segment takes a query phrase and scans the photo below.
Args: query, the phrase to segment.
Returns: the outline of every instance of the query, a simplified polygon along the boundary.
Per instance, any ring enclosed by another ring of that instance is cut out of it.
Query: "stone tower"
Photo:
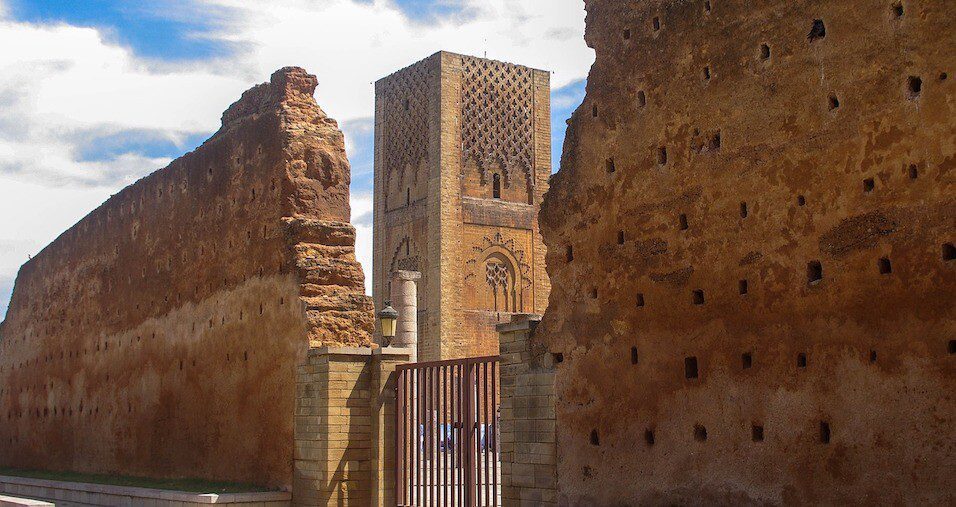
[[[550,130],[549,73],[507,63],[444,52],[440,52],[376,82],[373,295],[378,308],[388,296],[391,274],[398,270],[421,271],[418,294],[419,360],[435,360],[497,353],[496,323],[509,320],[512,313],[543,312],[550,288],[544,268],[545,250],[538,231],[537,213],[550,176]]]

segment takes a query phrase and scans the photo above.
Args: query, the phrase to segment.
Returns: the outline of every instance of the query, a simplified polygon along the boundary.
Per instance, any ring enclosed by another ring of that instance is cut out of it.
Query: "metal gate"
[[[396,462],[394,478],[397,504],[401,506],[496,506],[500,504],[499,476],[500,470],[498,442],[498,356],[406,364],[397,367],[396,403]]]

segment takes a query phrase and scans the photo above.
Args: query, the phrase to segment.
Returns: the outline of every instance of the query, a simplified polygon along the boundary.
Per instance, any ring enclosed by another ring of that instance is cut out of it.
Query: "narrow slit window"
[[[746,202],[741,202],[739,207],[740,209],[740,214],[741,218],[747,218],[748,214],[748,206]]]
[[[661,29],[661,25],[659,17],[654,17],[652,21],[653,30],[655,31],[659,31]]]
[[[880,274],[886,275],[892,273],[892,267],[890,259],[886,257],[883,257],[878,260],[878,267]]]
[[[942,246],[942,259],[945,261],[951,261],[956,259],[956,246],[952,243],[944,243]]]
[[[409,206],[410,204],[410,188],[407,188],[406,191],[406,206]]]
[[[829,423],[825,421],[820,421],[820,439],[821,443],[826,444],[830,443],[831,437],[831,431]]]
[[[592,107],[592,116],[596,118],[597,116],[598,118],[598,106],[595,104],[593,104]]]
[[[922,83],[921,78],[917,76],[910,76],[907,81],[907,86],[908,98],[912,100],[918,99],[921,93]]]
[[[685,230],[689,229],[689,225],[688,220],[686,214],[680,214],[679,217],[679,226],[680,230]]]
[[[622,246],[625,242],[625,234],[623,230],[619,230],[617,236],[617,243]]]
[[[807,366],[807,357],[806,353],[799,353],[797,357],[797,366],[800,368],[806,368]]]
[[[638,105],[643,108],[646,104],[646,96],[645,92],[642,90],[637,92],[637,99]]]
[[[571,245],[567,245],[569,246],[566,246],[566,262],[572,262],[574,258],[573,253],[573,248]]]
[[[685,366],[685,379],[694,379],[698,378],[699,374],[698,369],[698,362],[695,356],[686,357],[684,362]]]
[[[807,266],[807,272],[808,284],[813,285],[817,284],[822,280],[823,276],[822,264],[818,261],[810,261]]]
[[[812,22],[810,31],[808,35],[808,39],[811,43],[825,38],[826,34],[826,28],[824,23],[822,19],[817,19]]]
[[[599,446],[600,442],[598,433],[596,429],[592,429],[592,430],[590,434],[590,444],[593,446]]]
[[[501,199],[501,178],[499,174],[495,173],[493,176],[493,199]]]
[[[752,368],[753,360],[751,352],[746,352],[741,355],[741,359],[742,369],[748,369]]]
[[[910,164],[908,170],[908,174],[910,179],[914,179],[914,180],[918,178],[918,169],[917,165],[913,164]]]
[[[744,279],[740,279],[738,283],[738,288],[739,294],[744,295],[748,294],[749,287],[748,286],[748,280]]]
[[[703,70],[703,74],[704,80],[708,80],[708,82],[711,78],[711,71],[709,66],[705,66]]]
[[[658,163],[662,166],[667,164],[667,151],[666,147],[661,147],[659,148],[658,153]]]
[[[639,357],[638,356],[638,350],[636,346],[632,346],[630,352],[630,356],[631,364],[634,365],[638,364]]]

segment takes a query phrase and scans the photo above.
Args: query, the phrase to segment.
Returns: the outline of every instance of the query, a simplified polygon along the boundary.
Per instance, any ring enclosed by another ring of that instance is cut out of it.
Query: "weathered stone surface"
[[[252,88],[223,114],[223,127],[202,146],[118,193],[65,233],[20,269],[0,341],[0,465],[149,476],[201,477],[280,486],[291,484],[295,366],[303,361],[309,346],[369,346],[372,329],[372,306],[364,291],[364,275],[354,256],[354,230],[349,223],[349,170],[341,130],[314,102],[315,77],[296,67],[276,71],[270,82]]]
[[[949,1],[648,1],[588,0],[587,42],[597,51],[583,105],[573,116],[559,173],[553,178],[540,215],[552,288],[549,307],[535,337],[564,358],[557,371],[558,482],[563,502],[573,505],[848,504],[953,504],[950,472],[954,468],[956,357],[956,253],[956,120],[956,3]],[[812,261],[821,263],[823,280],[810,281]]]

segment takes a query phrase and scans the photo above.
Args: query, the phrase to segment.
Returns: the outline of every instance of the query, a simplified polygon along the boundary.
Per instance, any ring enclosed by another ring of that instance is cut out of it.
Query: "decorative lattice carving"
[[[385,180],[389,181],[396,176],[403,182],[407,168],[416,169],[428,157],[428,87],[434,74],[428,62],[422,62],[393,74],[383,85],[384,109],[384,123],[383,127]]]
[[[530,189],[533,184],[532,172],[533,166],[534,98],[533,73],[531,69],[495,61],[463,56],[462,97],[462,145],[464,158],[474,160],[478,164],[482,184],[486,184],[486,169],[489,164],[498,164],[505,169],[505,185],[511,185],[514,170],[523,170]]]
[[[474,253],[473,257],[465,262],[468,267],[466,271],[465,280],[473,279],[475,275],[475,266],[481,261],[485,262],[491,259],[495,250],[500,250],[506,253],[510,257],[514,259],[516,272],[512,275],[517,279],[520,279],[522,288],[526,289],[531,288],[532,284],[531,273],[531,267],[526,260],[525,254],[523,250],[517,248],[515,240],[511,239],[505,240],[503,236],[499,233],[495,233],[492,237],[483,237],[481,244],[471,248]]]

